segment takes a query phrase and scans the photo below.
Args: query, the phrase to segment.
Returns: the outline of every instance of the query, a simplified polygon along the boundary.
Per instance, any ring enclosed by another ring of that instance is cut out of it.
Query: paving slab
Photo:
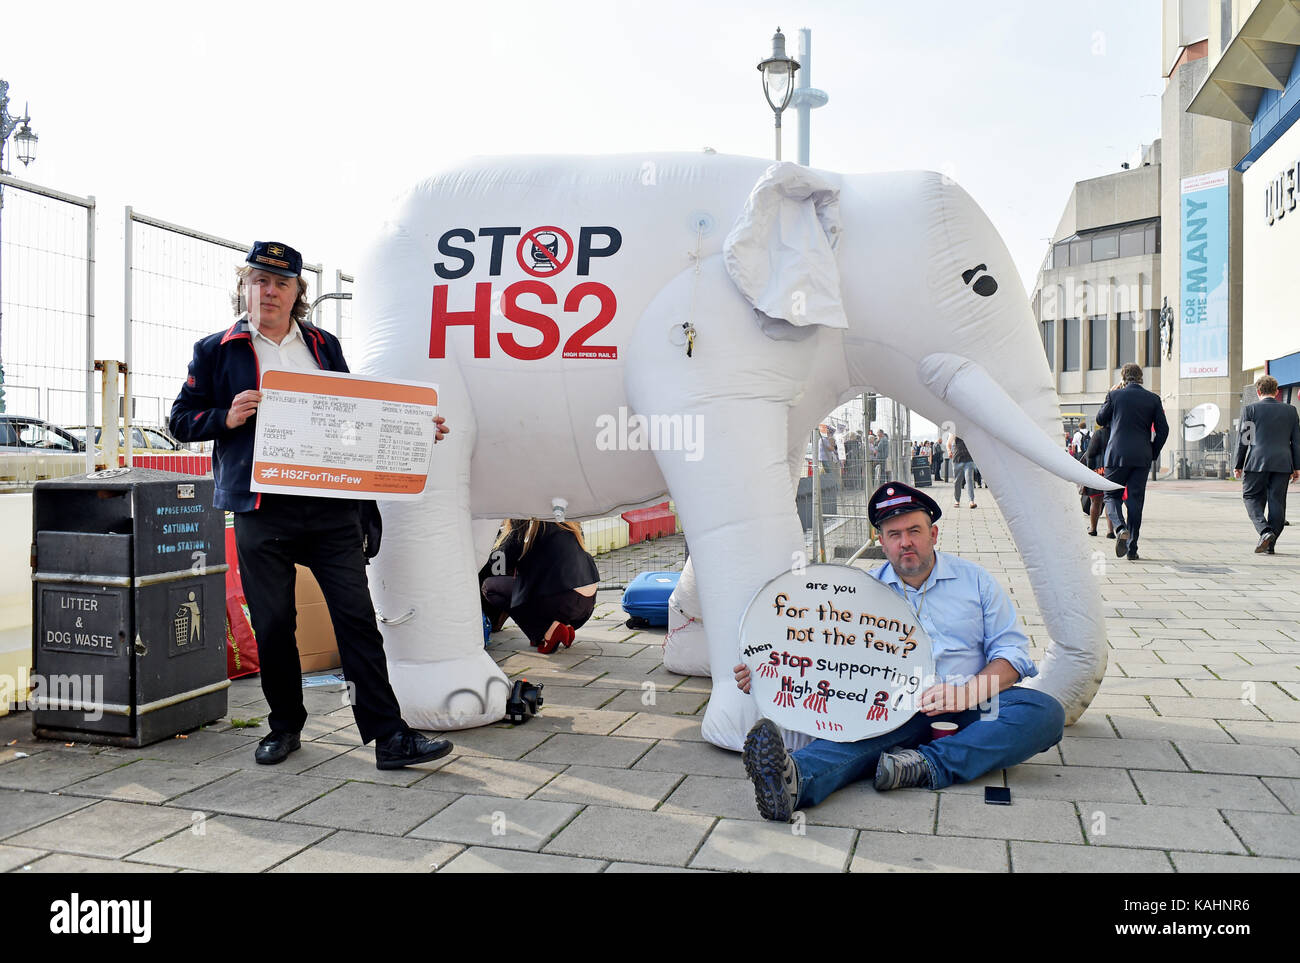
[[[1006,842],[1002,840],[865,831],[860,833],[849,871],[855,873],[904,873],[1007,872],[1009,868]]]
[[[83,855],[120,858],[195,824],[189,813],[149,805],[111,801],[102,801],[48,822],[36,828],[5,839],[7,844]]]
[[[568,686],[557,686],[549,687],[543,686],[544,704],[542,710],[543,714],[553,708],[563,707],[597,709],[602,707],[620,694],[621,690],[602,688],[591,688]]]
[[[530,797],[538,800],[565,801],[583,804],[597,804],[612,807],[647,810],[654,809],[684,779],[680,774],[652,771],[638,771],[614,768],[573,765]]]
[[[1255,855],[1300,859],[1300,816],[1291,814],[1280,814],[1226,810],[1222,813],[1232,827]],[[1179,847],[1190,849],[1198,847]]]
[[[661,715],[650,713],[639,713],[614,731],[614,735],[680,741],[705,742],[701,729],[701,721],[699,717],[685,717]]]
[[[136,749],[124,750],[129,754],[143,758],[167,762],[198,763],[243,747],[251,753],[260,737],[256,735],[256,730],[239,730],[225,733],[197,730],[192,732]]]
[[[0,765],[0,788],[48,792],[60,789],[89,778],[100,775],[126,763],[127,759],[84,753],[73,753],[57,750],[52,750],[35,754]]]
[[[1244,744],[1271,745],[1292,747],[1300,746],[1300,723],[1284,722],[1265,722],[1229,721],[1222,724],[1228,734],[1236,741]]]
[[[16,872],[39,874],[145,874],[174,873],[178,872],[177,868],[62,853],[52,853],[14,870]]]
[[[1018,797],[1037,799],[1074,800],[1083,798],[1102,799],[1118,802],[1140,803],[1141,799],[1126,769],[1098,767],[1037,765],[1039,766],[1018,766],[1007,771],[1007,784],[1012,790],[1013,800]]]
[[[1014,872],[1054,874],[1067,873],[1174,873],[1174,867],[1163,852],[1149,850],[1096,846],[1081,846],[1019,841],[1011,841],[1011,866]]]
[[[1263,721],[1267,718],[1261,709],[1254,705],[1244,704],[1238,699],[1218,699],[1183,697],[1179,698],[1158,696],[1152,698],[1151,702],[1164,718],[1193,718],[1256,721]]]
[[[660,741],[632,767],[637,770],[654,770],[688,774],[738,777],[744,774],[740,754],[719,748],[704,742],[675,741],[665,739]]]
[[[134,853],[130,860],[211,872],[260,872],[268,869],[328,835],[328,829],[226,815],[206,819],[192,831],[179,833]]]
[[[529,721],[528,725],[542,731],[604,735],[611,734],[630,719],[633,714],[629,712],[567,706],[558,701],[556,705],[547,703],[539,714]]]
[[[715,825],[696,856],[689,864],[691,868],[753,872],[842,872],[847,866],[855,835],[851,829],[760,821],[722,819]]]
[[[409,837],[440,840],[501,849],[538,850],[580,810],[579,806],[568,803],[478,795],[464,795],[410,832]]]
[[[1300,753],[1289,747],[1266,745],[1245,745],[1186,742],[1180,741],[1177,745],[1191,769],[1207,772],[1265,776],[1300,777]]]
[[[600,873],[606,865],[604,861],[523,851],[474,846],[467,849],[439,869],[440,873],[521,873],[540,874],[563,873]]]
[[[756,807],[753,784],[748,778],[733,778],[699,775],[687,775],[658,810],[662,812],[672,812],[746,820],[757,820],[762,818]]]
[[[1180,873],[1224,874],[1229,873],[1300,873],[1300,861],[1271,858],[1184,852],[1170,852],[1169,856]]]
[[[136,761],[67,787],[63,791],[66,795],[94,797],[136,802],[159,804],[229,775],[235,770],[214,767],[160,762],[146,759]]]
[[[526,724],[517,725],[487,726],[472,729],[458,730],[446,736],[453,742],[455,754],[463,756],[478,756],[505,759],[519,759],[548,739],[552,733]],[[543,706],[543,712],[550,707]]]
[[[404,835],[456,800],[457,794],[437,791],[408,791],[402,788],[362,782],[348,782],[283,817],[285,821],[295,822],[372,834]]]
[[[465,756],[456,758],[450,763],[442,767],[436,775],[419,783],[419,788],[441,792],[519,798],[529,797],[564,769],[562,765],[522,762]]]
[[[1214,720],[1206,719],[1159,717],[1152,715],[1138,717],[1114,712],[1110,717],[1122,739],[1157,741],[1178,741],[1183,740],[1230,743],[1235,739],[1224,730],[1226,726],[1242,724],[1259,725],[1270,725],[1270,723],[1226,723],[1222,726]]]
[[[713,818],[683,814],[616,809],[595,805],[587,807],[544,848],[544,852],[611,860],[686,865],[714,823]]]
[[[1217,810],[1209,808],[1155,805],[1135,805],[1082,800],[1078,805],[1089,843],[1094,846],[1114,846],[1130,848],[1167,849],[1207,852],[1244,853],[1245,849]]]
[[[611,736],[599,736],[583,734],[557,733],[549,736],[548,740],[526,755],[522,761],[564,764],[580,764],[592,766],[626,768],[630,766],[655,744],[653,740]]]
[[[0,839],[9,837],[93,804],[93,800],[43,792],[0,789]]]
[[[1130,772],[1142,795],[1142,800],[1149,805],[1188,806],[1201,808],[1254,810],[1269,812],[1287,812],[1286,808],[1258,777],[1215,774],[1164,772],[1135,770]]]
[[[344,746],[322,741],[334,735],[327,732],[314,742],[302,742],[300,749],[292,753],[283,761],[273,766],[277,772],[287,774],[300,774],[329,760],[342,755],[358,745],[359,741]],[[252,743],[205,760],[203,764],[222,768],[266,771],[268,767],[255,761],[256,741]]]
[[[1067,767],[1098,767],[1164,769],[1186,771],[1188,767],[1170,742],[1158,740],[1088,738],[1090,739],[1064,739],[1061,744],[1062,756]]]
[[[396,770],[377,770],[373,747],[359,747],[339,753],[329,754],[324,760],[303,771],[303,774],[315,777],[372,782],[389,785],[409,786],[422,782],[445,766],[460,758],[453,753],[438,760]],[[290,761],[300,753],[294,753],[289,757]],[[441,787],[429,786],[434,789]]]
[[[260,772],[239,770],[225,778],[172,800],[168,805],[193,811],[220,813],[266,819],[276,819],[303,806],[343,784],[342,780],[267,771],[274,767],[263,766]]]
[[[709,699],[708,694],[695,692],[677,692],[657,688],[651,691],[635,690],[624,690],[603,707],[609,710],[693,717],[703,710]]]
[[[4,873],[14,869],[18,869],[46,855],[44,850],[10,846],[0,845],[0,873]]]
[[[1014,794],[1011,806],[996,806],[984,804],[982,797],[942,793],[939,808],[938,835],[969,836],[1002,839],[1017,839],[1082,844],[1083,838],[1074,806],[1066,801],[1019,798]]]
[[[271,873],[357,873],[374,874],[397,873],[431,873],[444,866],[463,849],[459,844],[343,831],[336,832],[274,867]]]
[[[1262,781],[1269,790],[1293,813],[1300,813],[1300,779],[1286,779],[1270,777],[1265,777]]]
[[[1071,726],[1067,726],[1064,731],[1063,742],[1072,738],[1119,738],[1105,714],[1086,711],[1084,715]]]
[[[714,871],[690,869],[686,867],[624,862],[613,862],[608,864],[605,873],[629,874],[657,874],[661,873],[694,874],[709,873]]]

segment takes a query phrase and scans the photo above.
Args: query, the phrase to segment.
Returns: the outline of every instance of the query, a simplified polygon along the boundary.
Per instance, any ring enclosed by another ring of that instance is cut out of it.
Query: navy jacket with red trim
[[[215,482],[214,507],[236,512],[253,510],[259,506],[261,495],[250,490],[255,431],[255,418],[232,430],[226,427],[227,414],[234,397],[241,391],[255,389],[260,385],[260,371],[246,316],[226,330],[213,334],[195,343],[186,381],[171,410],[169,425],[171,433],[181,442],[214,440],[213,467]],[[304,341],[322,370],[348,372],[338,338],[306,322],[297,322]]]

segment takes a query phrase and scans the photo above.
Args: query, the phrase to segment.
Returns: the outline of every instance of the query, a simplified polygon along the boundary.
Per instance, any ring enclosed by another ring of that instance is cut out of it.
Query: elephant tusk
[[[1120,486],[1106,480],[1073,458],[1061,448],[1055,445],[981,365],[971,359],[948,353],[935,353],[923,358],[918,366],[918,375],[922,383],[946,404],[993,437],[999,439],[1027,459],[1060,478],[1098,490],[1117,490]]]

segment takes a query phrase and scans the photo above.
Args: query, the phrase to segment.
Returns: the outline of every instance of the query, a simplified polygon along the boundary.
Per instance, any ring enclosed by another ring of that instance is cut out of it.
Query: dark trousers
[[[510,606],[516,579],[511,576],[491,576],[484,580],[482,590],[484,597],[495,610],[508,611],[510,616],[525,633],[533,645],[540,645],[553,622],[559,622],[577,629],[587,622],[594,610],[595,596],[586,596],[572,590],[536,599],[529,599],[519,606]]]
[[[1125,488],[1118,490],[1105,492],[1105,503],[1108,518],[1117,531],[1122,527],[1128,528],[1128,553],[1136,552],[1142,516],[1147,480],[1150,472],[1150,464],[1143,466],[1106,467],[1104,477]],[[1127,520],[1125,520],[1125,509],[1127,505]],[[1123,498],[1127,489],[1127,501]]]
[[[235,532],[240,575],[257,643],[263,692],[270,707],[269,724],[272,731],[300,732],[308,716],[302,699],[301,666],[296,640],[295,562],[310,569],[321,589],[333,625],[344,675],[350,687],[354,715],[363,743],[381,739],[406,727],[388,677],[386,661],[366,578],[358,505],[354,500],[263,494],[260,509],[235,514]]]
[[[1243,497],[1248,515],[1260,536],[1267,530],[1280,538],[1286,521],[1286,508],[1287,488],[1290,477],[1290,472],[1243,471]]]

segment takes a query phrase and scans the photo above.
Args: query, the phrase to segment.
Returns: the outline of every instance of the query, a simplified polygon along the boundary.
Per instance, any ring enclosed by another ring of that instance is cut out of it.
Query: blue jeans
[[[970,461],[965,462],[957,462],[953,463],[954,491],[954,500],[960,503],[963,486],[963,479],[970,494],[970,500],[974,501],[975,486],[974,479],[975,463]]]
[[[1054,746],[1063,736],[1064,708],[1055,698],[1036,690],[1012,687],[999,694],[995,712],[983,720],[979,709],[933,716],[917,713],[900,728],[886,734],[847,744],[818,739],[792,753],[799,773],[799,795],[796,809],[816,805],[835,791],[861,779],[873,777],[880,754],[896,747],[920,750],[930,770],[930,788],[942,789],[956,782],[970,782],[993,770],[1014,766]],[[931,722],[950,721],[959,725],[959,732],[929,743]]]

